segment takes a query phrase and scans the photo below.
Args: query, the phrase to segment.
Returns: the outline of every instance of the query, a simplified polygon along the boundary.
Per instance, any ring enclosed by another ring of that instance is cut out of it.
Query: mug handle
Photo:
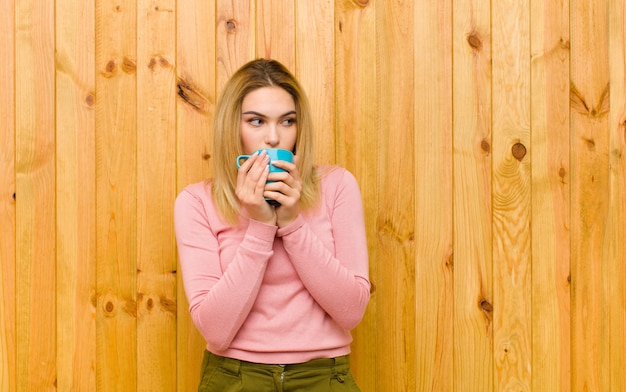
[[[239,155],[237,158],[236,163],[238,168],[240,168],[241,164],[241,160],[246,160],[250,158],[252,156],[248,155]]]

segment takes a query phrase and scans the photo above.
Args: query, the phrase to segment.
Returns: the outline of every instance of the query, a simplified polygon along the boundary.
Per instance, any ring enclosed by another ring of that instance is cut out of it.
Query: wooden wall
[[[203,342],[189,320],[178,269],[171,206],[182,186],[210,176],[210,124],[219,88],[238,66],[255,57],[273,57],[285,63],[300,79],[309,93],[317,120],[318,161],[342,164],[356,174],[364,197],[374,293],[363,323],[354,331],[353,370],[364,391],[625,391],[626,381],[626,0],[437,0],[259,0],[255,1],[205,0],[0,0],[0,249],[0,391],[195,391]]]

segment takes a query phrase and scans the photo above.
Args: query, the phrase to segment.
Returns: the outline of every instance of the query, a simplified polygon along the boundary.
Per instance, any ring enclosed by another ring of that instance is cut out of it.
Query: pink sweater
[[[350,352],[351,330],[361,321],[369,299],[368,260],[362,202],[356,179],[343,168],[327,169],[322,179],[322,201],[320,207],[301,214],[293,223],[281,229],[242,217],[239,226],[233,227],[220,219],[211,198],[210,182],[191,184],[180,193],[175,204],[175,227],[184,285],[193,321],[207,342],[207,350],[220,355],[252,362],[276,364],[300,363],[311,359],[344,355]]]

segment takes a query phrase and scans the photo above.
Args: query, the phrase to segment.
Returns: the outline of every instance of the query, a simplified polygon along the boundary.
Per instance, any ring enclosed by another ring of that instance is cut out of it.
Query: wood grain
[[[274,59],[280,62],[284,65],[293,73],[295,73],[295,55],[296,51],[295,38],[296,14],[295,9],[302,2],[295,2],[291,0],[265,0],[267,1],[257,2],[256,19],[256,58]],[[313,16],[308,15],[310,19]]]
[[[530,164],[532,152],[530,141],[530,23],[529,1],[503,1],[494,3],[492,10],[493,108],[492,114],[493,144],[492,172],[493,228],[493,245],[494,337],[493,342],[494,358],[494,390],[508,390],[529,391],[531,387],[531,304],[531,203],[531,169]]]
[[[97,300],[96,325],[97,339],[96,374],[98,391],[131,391],[137,388],[137,183],[137,23],[137,4],[117,2],[112,4],[96,0],[96,95],[98,100],[96,107],[96,155],[97,233]]]
[[[386,365],[381,360],[379,347],[386,342],[386,333],[379,325],[378,308],[385,305],[384,298],[379,295],[376,289],[379,279],[384,273],[384,266],[376,262],[382,258],[378,244],[378,237],[376,229],[376,214],[379,197],[377,174],[380,155],[372,151],[372,147],[378,144],[378,123],[379,113],[375,110],[377,99],[377,68],[371,66],[375,61],[376,35],[375,6],[371,3],[361,6],[349,0],[336,2],[335,13],[335,54],[336,58],[335,83],[336,126],[335,132],[337,163],[351,171],[359,183],[364,205],[368,248],[370,263],[370,279],[373,285],[373,292],[363,321],[353,332],[354,341],[351,358],[352,370],[359,386],[364,391],[375,391],[379,381],[375,369]]]
[[[532,390],[570,391],[570,285],[569,281],[570,267],[570,164],[569,147],[570,143],[569,94],[569,2],[539,2],[531,8],[531,68],[532,82],[531,113],[532,131],[531,135],[532,155],[532,246]]]
[[[327,164],[335,164],[335,91],[334,26],[334,1],[328,0],[321,0],[317,1],[296,2],[296,19],[297,23],[295,49],[297,57],[295,73],[307,94],[314,118],[315,133],[314,144],[316,162]],[[320,52],[325,54],[320,56]]]
[[[624,309],[626,302],[626,248],[626,178],[626,30],[626,2],[613,0],[608,3],[608,51],[610,94],[608,121],[609,131],[609,213],[607,221],[607,235],[603,247],[607,265],[603,283],[605,287],[603,291],[608,310],[608,351],[607,355],[608,363],[608,386],[603,387],[612,391],[626,390],[626,374],[623,370],[626,359],[626,319]]]
[[[0,130],[0,188],[0,244],[0,309],[0,391],[5,392],[14,391],[16,387],[16,301],[15,296],[16,284],[15,280],[16,242],[15,163],[15,83],[14,79],[15,71],[15,9],[13,0],[0,0],[0,8],[4,11],[0,16],[0,36],[4,37],[3,43],[0,47],[0,83],[3,87],[0,91],[0,116],[4,123]]]
[[[216,76],[217,82],[216,86],[219,91],[234,72],[244,64],[254,58],[256,53],[255,34],[256,27],[255,6],[255,2],[235,2],[228,0],[217,0],[216,7],[216,53],[217,69]]]
[[[453,190],[454,250],[453,257],[454,312],[453,343],[454,347],[453,378],[453,390],[493,391],[493,322],[494,312],[492,238],[492,202],[491,198],[492,182],[492,113],[491,102],[492,80],[492,56],[490,7],[482,1],[463,1],[454,5],[453,18],[453,139],[454,185]]]
[[[94,1],[60,0],[56,2],[56,148],[57,152],[56,161],[57,174],[56,187],[56,222],[57,232],[56,251],[57,261],[56,268],[59,280],[57,287],[57,389],[65,390],[96,391],[95,367],[96,357],[96,242],[95,145],[95,100]]]
[[[153,391],[171,391],[176,389],[177,382],[175,373],[177,353],[176,344],[176,262],[174,226],[171,211],[176,195],[176,148],[175,144],[176,128],[176,98],[175,50],[176,2],[172,0],[142,0],[138,2],[137,91],[137,228],[137,367],[137,384],[139,389]]]
[[[16,34],[15,39],[15,123],[16,221],[16,358],[17,390],[51,391],[55,389],[56,375],[56,291],[55,240],[56,236],[55,219],[55,95],[54,30],[54,2],[21,1],[15,4]]]
[[[415,7],[414,61],[415,89],[414,99],[415,177],[414,183],[415,201],[415,225],[420,228],[420,236],[436,239],[432,241],[415,241],[416,270],[415,277],[416,303],[415,346],[416,370],[416,390],[453,391],[454,376],[453,351],[454,338],[453,327],[454,296],[453,275],[454,258],[453,251],[453,165],[452,44],[452,1],[447,1],[417,3]]]
[[[204,22],[215,20],[215,1],[193,0],[185,3],[177,2],[177,77],[176,170],[177,192],[181,191],[186,185],[204,180],[210,176],[211,123],[216,97],[216,67],[215,30],[212,24]],[[177,392],[196,392],[198,387],[200,366],[206,343],[191,320],[181,274],[177,273],[176,286],[177,290],[176,305],[177,317],[176,321],[177,341]],[[171,215],[173,206],[165,210]],[[176,271],[181,271],[178,263]]]
[[[608,259],[603,250],[607,234],[607,222],[609,211],[609,140],[608,108],[609,100],[607,14],[605,1],[592,3],[576,0],[570,0],[571,44],[571,86],[570,91],[571,147],[571,277],[572,291],[571,295],[572,317],[571,324],[572,390],[606,390],[609,366],[608,347],[608,331],[603,310],[607,305],[603,282]]]
[[[378,155],[378,205],[376,214],[377,246],[382,257],[377,261],[385,264],[385,273],[374,277],[377,284],[377,295],[386,299],[384,303],[377,307],[379,320],[378,328],[386,332],[384,339],[386,347],[380,354],[380,366],[376,366],[377,382],[376,390],[411,391],[416,389],[415,369],[417,365],[414,351],[415,343],[416,301],[415,274],[416,270],[415,243],[415,198],[414,189],[416,157],[414,151],[414,99],[415,89],[414,70],[415,54],[411,41],[414,36],[414,3],[390,3],[376,2],[377,49],[376,53],[377,79],[378,140],[371,148],[371,153]],[[389,306],[392,302],[399,306]]]

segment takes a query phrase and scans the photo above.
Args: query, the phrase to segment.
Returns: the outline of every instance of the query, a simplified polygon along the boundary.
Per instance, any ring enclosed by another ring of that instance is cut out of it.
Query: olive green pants
[[[360,391],[354,380],[350,371],[348,355],[329,359],[315,359],[304,363],[285,365],[272,365],[247,362],[220,356],[205,351],[202,366],[199,392],[336,392],[356,392]]]

